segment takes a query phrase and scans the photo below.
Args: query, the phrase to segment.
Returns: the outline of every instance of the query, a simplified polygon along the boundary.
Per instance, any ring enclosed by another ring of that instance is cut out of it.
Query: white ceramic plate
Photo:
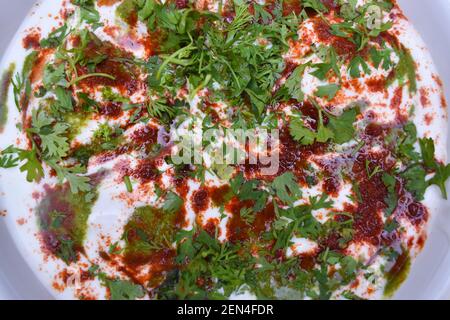
[[[396,294],[395,299],[441,299],[450,298],[450,202],[437,199],[433,206],[437,209],[434,213],[435,217],[429,226],[429,235],[424,249],[414,262],[411,272],[407,280]],[[36,274],[32,270],[29,256],[32,249],[30,244],[12,237],[8,227],[6,219],[0,218],[0,299],[51,299],[52,295]],[[446,25],[450,19],[450,0],[429,0],[425,6],[423,0],[399,0],[402,7],[424,39],[432,55],[441,77],[446,85],[446,95],[450,98],[450,67],[447,50],[450,43],[450,28]],[[23,36],[24,30],[31,26],[38,24],[45,28],[44,20],[38,12],[34,14],[29,14],[13,39],[12,44],[6,52],[0,65],[0,71],[7,68],[6,62],[15,59],[21,59],[13,49]],[[46,13],[51,5],[49,0],[44,1],[44,6],[37,10]],[[6,188],[14,188],[14,185],[5,186],[0,183],[0,193]],[[17,5],[6,0],[0,0],[1,4],[8,2],[9,7]],[[0,210],[6,202],[0,198]],[[20,191],[19,193],[15,201],[20,201]],[[23,19],[19,15],[13,19]],[[10,209],[12,203],[8,200]]]

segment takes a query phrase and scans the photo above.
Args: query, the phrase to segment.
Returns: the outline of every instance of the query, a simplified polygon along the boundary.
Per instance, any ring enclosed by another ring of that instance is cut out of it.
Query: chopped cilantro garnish
[[[301,192],[293,174],[289,172],[275,178],[271,186],[274,190],[277,197],[282,201],[290,205],[292,205],[294,201],[301,197]]]
[[[316,93],[314,94],[318,97],[325,97],[329,100],[331,100],[335,97],[337,93],[340,89],[340,85],[334,84],[329,84],[331,85],[320,86],[318,87]]]
[[[327,142],[328,140],[332,140],[338,144],[342,144],[351,140],[354,136],[355,129],[353,124],[356,120],[356,116],[360,112],[355,108],[344,111],[341,116],[337,117],[328,113],[326,113],[329,120],[328,126],[323,124],[323,111],[319,109],[319,119],[317,131],[314,131],[306,127],[302,119],[297,117],[292,119],[290,123],[290,132],[294,139],[306,145],[309,145],[315,142]]]
[[[119,20],[134,35],[135,28],[146,28],[153,46],[151,52],[145,45],[145,58],[139,58],[96,35],[102,19],[95,0],[70,0],[75,7],[76,25],[64,24],[40,42],[41,48],[52,52],[54,58],[44,62],[41,82],[34,84],[31,75],[40,51],[32,51],[12,83],[16,107],[25,114],[33,93],[38,102],[30,111],[31,121],[22,127],[30,144],[29,151],[10,146],[0,152],[0,168],[20,167],[28,181],[39,182],[49,170],[73,197],[93,200],[96,179],[91,178],[91,157],[101,154],[104,160],[117,154],[129,156],[143,162],[161,157],[176,180],[177,188],[152,180],[148,188],[154,187],[155,204],[137,208],[126,224],[121,240],[109,245],[109,253],[120,257],[127,268],[150,266],[156,256],[161,269],[156,272],[149,268],[150,281],[141,284],[101,273],[96,265],[90,271],[108,290],[111,300],[144,298],[145,294],[160,299],[221,299],[247,291],[263,299],[305,297],[330,300],[338,291],[345,299],[362,299],[347,287],[359,276],[372,277],[365,263],[343,253],[352,241],[360,238],[362,220],[372,217],[365,201],[379,192],[382,196],[371,204],[384,210],[383,231],[389,234],[403,230],[397,215],[402,191],[421,201],[429,185],[437,185],[446,199],[445,184],[450,175],[450,166],[437,161],[433,139],[419,139],[413,122],[379,129],[370,123],[372,117],[358,115],[365,102],[355,101],[339,112],[331,103],[340,99],[349,82],[382,71],[389,75],[385,85],[408,86],[411,94],[417,91],[416,66],[409,50],[387,40],[386,33],[392,26],[392,21],[378,20],[374,12],[388,13],[392,7],[391,1],[334,0],[339,10],[322,0],[300,0],[299,8],[286,13],[286,1],[263,4],[235,1],[224,7],[220,4],[216,13],[197,9],[196,3],[150,0],[125,0],[116,6]],[[265,177],[242,168],[248,164],[191,165],[184,173],[165,156],[172,144],[165,135],[183,121],[188,124],[188,132],[204,128],[237,129],[288,129],[294,141],[281,141],[283,164],[293,165],[288,171],[281,167],[282,174]],[[216,216],[203,225],[199,221],[206,217],[199,214],[188,227],[177,220],[184,213],[185,197],[178,187],[190,178],[207,189],[210,174],[228,184],[220,201],[209,201]],[[63,230],[68,213],[53,209],[39,224],[42,229],[53,232],[58,245],[55,255],[68,264],[77,260],[82,243]],[[325,25],[328,43],[312,43],[309,53],[297,60],[289,56],[297,44],[299,24],[311,14]],[[344,205],[345,210],[335,210],[334,196],[321,192],[335,186],[326,184],[334,178],[351,183],[351,205]],[[91,133],[90,142],[81,146],[76,136],[86,121],[106,117]],[[122,176],[127,192],[132,193],[140,180],[130,166]],[[298,238],[315,243],[311,255],[297,255],[293,246]],[[390,261],[400,254],[391,246],[381,243],[377,254]],[[386,164],[396,162],[392,167],[370,157],[376,147],[386,153]],[[311,76],[320,84],[310,91],[304,82]],[[337,45],[340,39],[350,49],[344,53]],[[152,129],[144,128],[123,134],[140,123]],[[320,196],[302,197],[318,187]],[[143,175],[163,169],[143,167]],[[134,93],[141,90],[143,99],[136,99]],[[311,161],[310,153],[321,155]],[[283,115],[284,107],[289,107],[290,113]],[[334,23],[327,21],[330,10]],[[120,116],[120,124],[110,124]],[[224,224],[230,229],[223,233]]]

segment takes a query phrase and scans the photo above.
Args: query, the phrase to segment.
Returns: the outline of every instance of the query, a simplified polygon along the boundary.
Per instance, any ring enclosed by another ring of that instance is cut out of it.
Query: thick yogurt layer
[[[98,197],[89,215],[87,232],[84,243],[84,252],[77,261],[68,266],[62,261],[45,252],[42,247],[42,235],[39,230],[35,210],[46,194],[45,186],[56,184],[56,178],[47,176],[38,183],[28,184],[18,171],[6,170],[1,171],[2,203],[7,213],[5,219],[18,247],[43,283],[59,298],[67,299],[88,297],[102,299],[109,295],[98,279],[79,280],[90,266],[97,265],[104,272],[112,277],[126,279],[129,266],[120,259],[106,260],[101,253],[108,252],[112,243],[124,248],[123,231],[136,208],[147,205],[159,207],[163,205],[154,182],[144,182],[132,177],[133,191],[129,192],[123,181],[124,176],[122,166],[135,171],[140,165],[140,151],[132,151],[109,158],[102,154],[90,158],[87,167],[87,175],[95,175],[107,170],[98,187]],[[351,79],[344,65],[341,70],[343,89],[330,101],[318,98],[319,104],[327,106],[330,113],[338,115],[350,105],[357,103],[365,106],[355,125],[363,125],[368,116],[379,125],[391,123],[401,116],[411,119],[417,127],[418,137],[430,137],[435,141],[436,159],[446,162],[447,128],[447,112],[442,86],[429,54],[419,36],[397,6],[384,19],[394,23],[390,31],[405,48],[409,49],[417,67],[417,93],[411,93],[406,86],[393,85],[382,89],[374,88],[374,81],[390,76],[386,70],[370,67],[370,75],[365,75],[357,79]],[[367,266],[350,284],[333,293],[333,298],[343,298],[343,293],[350,290],[362,298],[382,298],[385,282],[380,266],[387,264],[383,256],[377,255],[379,247],[368,241],[354,240],[345,248],[345,254],[357,259]],[[14,62],[19,71],[26,54],[21,39],[32,32],[38,32],[43,38],[55,27],[63,23],[64,13],[72,10],[73,6],[65,0],[44,1],[36,6],[31,16],[25,23],[3,62],[2,69]],[[94,31],[97,37],[129,52],[136,58],[146,60],[149,56],[149,48],[142,44],[141,40],[148,36],[145,25],[140,21],[130,38],[129,25],[115,14],[118,2],[110,6],[97,6],[103,26]],[[220,241],[226,242],[230,237],[228,226],[233,217],[233,212],[210,205],[200,213],[196,212],[195,195],[202,187],[198,180],[188,178],[183,229],[191,230],[195,224],[205,227],[212,221],[216,223]],[[307,19],[300,25],[298,31],[299,41],[290,43],[290,48],[284,57],[287,62],[296,64],[317,63],[321,61],[316,53],[311,53],[311,47],[323,42],[317,35],[314,25],[316,17]],[[313,217],[323,225],[337,212],[345,212],[345,208],[356,204],[352,191],[352,185],[347,181],[339,181],[338,192],[330,196],[334,206],[312,211]],[[426,223],[415,225],[407,218],[397,220],[401,227],[401,243],[406,246],[413,257],[419,253],[426,238]],[[14,108],[12,89],[10,89],[9,104],[9,118],[4,131],[1,135],[1,147],[12,144],[26,148],[27,138],[17,130],[16,124],[21,122],[21,116]],[[126,124],[132,110],[113,120],[104,115],[88,121],[73,141],[71,145],[86,144],[92,141],[94,132],[103,122],[113,126]],[[186,133],[197,134],[192,128],[201,124],[206,115],[200,108],[203,99],[209,92],[203,90],[190,100],[190,114],[178,128]],[[306,255],[319,250],[319,243],[305,237],[294,237],[291,245],[285,254],[289,257]],[[348,146],[343,144],[342,149],[308,158],[313,167],[323,164],[338,165],[335,170],[340,170],[339,158]],[[317,88],[330,83],[328,79],[323,82],[310,74],[311,68],[306,71],[301,85],[305,95],[313,95]],[[311,197],[320,196],[324,187],[324,180],[311,187],[302,186],[302,196],[294,205],[310,204]],[[162,187],[171,188],[175,174],[174,169],[164,161],[158,161],[156,168],[162,173],[160,179]],[[148,124],[137,124],[125,129],[124,140],[132,142],[138,132],[148,127],[159,128],[157,121],[152,121]],[[133,278],[143,284],[154,271],[155,265],[143,264],[133,270]],[[207,172],[205,184],[208,188],[219,188],[228,183]],[[228,105],[220,100],[217,112],[224,126],[232,125],[227,119]],[[142,89],[134,92],[130,97],[130,104],[139,103],[145,100],[146,92]],[[245,286],[232,294],[230,298],[255,298]],[[423,204],[430,207],[438,192],[433,189],[427,191]],[[295,113],[294,105],[286,104],[279,109],[287,116]],[[68,21],[70,26],[78,27],[78,10]],[[162,144],[170,133],[159,131],[156,139]],[[218,4],[213,1],[205,1],[209,10],[218,11]],[[40,100],[33,98],[29,110],[39,107]],[[330,21],[338,19],[331,14],[324,17]],[[371,146],[370,152],[377,153],[377,146]],[[282,297],[287,293],[280,292],[278,296]],[[51,61],[54,57],[50,54],[47,58]],[[380,211],[380,219],[386,219]],[[435,212],[430,211],[431,219]],[[336,269],[342,268],[338,263]]]

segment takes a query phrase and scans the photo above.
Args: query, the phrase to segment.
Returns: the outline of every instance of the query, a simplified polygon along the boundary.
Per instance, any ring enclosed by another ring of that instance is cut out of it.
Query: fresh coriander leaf
[[[398,153],[400,157],[403,157],[409,160],[416,161],[416,162],[420,160],[420,155],[415,149],[414,145],[417,140],[417,131],[416,127],[413,122],[408,122],[403,128],[401,133],[402,137],[396,141],[397,146],[396,148]]]
[[[251,103],[254,107],[258,116],[262,115],[268,103],[269,97],[270,99],[270,94],[267,92],[258,88],[253,89],[255,90],[248,88],[244,90],[248,95],[250,98]]]
[[[328,47],[324,47],[325,52],[323,54],[319,52],[318,55],[321,56],[324,61],[323,63],[313,64],[310,66],[316,70],[310,73],[312,75],[316,77],[320,80],[325,81],[327,78],[327,74],[331,71],[333,71],[335,75],[339,78],[341,78],[339,62],[338,61],[337,54],[334,48],[332,46]]]
[[[316,141],[322,143],[326,142],[331,139],[334,139],[334,134],[331,127],[325,126],[323,123],[323,113],[319,106],[314,102],[314,104],[318,110],[319,116],[317,128],[317,132],[306,128],[301,118],[293,118],[290,123],[290,132],[293,138],[301,143],[305,145],[311,145]]]
[[[169,106],[166,99],[162,99],[153,100],[148,104],[147,109],[148,112],[150,116],[158,119],[162,119],[165,117],[169,118],[167,119],[172,119],[175,115],[175,111],[173,107]]]
[[[195,253],[195,249],[193,245],[193,239],[195,232],[195,228],[190,229],[189,231],[185,230],[180,230],[175,237],[176,240],[178,245],[178,254],[176,260],[177,263],[181,263],[185,261],[187,257],[189,259],[195,258],[194,257]]]
[[[68,28],[66,24],[63,25],[63,26],[55,30],[49,34],[47,38],[41,40],[40,45],[43,48],[55,48],[62,44],[68,33]]]
[[[340,85],[336,84],[328,84],[330,85],[319,86],[315,94],[318,97],[324,98],[325,96],[328,100],[332,100],[340,89],[341,87]]]
[[[125,280],[121,280],[115,279],[117,280],[106,280],[105,284],[110,292],[110,300],[135,300],[139,298],[143,298],[145,294],[144,289],[139,285],[135,284],[130,281]]]
[[[370,74],[370,70],[366,62],[363,57],[359,56],[355,56],[351,61],[349,65],[349,72],[352,78],[359,78],[361,75],[361,69],[362,67],[362,71],[366,74]]]
[[[294,118],[290,121],[289,130],[290,128],[290,133],[294,139],[295,140],[305,145],[309,145],[313,144],[316,138],[316,132],[313,131],[305,127],[305,126],[302,119],[300,118]]]
[[[428,186],[433,185],[437,185],[440,189],[444,198],[447,199],[446,182],[450,175],[450,164],[448,165],[439,164],[435,159],[435,147],[433,139],[429,138],[422,138],[424,139],[419,139],[419,143],[423,162],[426,168],[430,169],[435,171],[435,175],[427,182]]]
[[[257,3],[254,3],[253,6],[255,18],[257,20],[261,20],[263,24],[268,24],[272,19],[272,15],[264,8],[266,7]]]
[[[19,159],[11,155],[5,155],[0,157],[0,168],[6,168],[4,169],[16,167],[18,165],[18,161]]]
[[[65,68],[64,64],[59,64],[56,68],[51,64],[47,64],[44,70],[43,77],[43,84],[46,89],[50,89],[54,86],[59,85],[63,86],[67,85],[66,77],[65,72]]]
[[[346,20],[352,20],[359,16],[359,14],[357,11],[357,0],[350,0],[349,2],[345,2],[341,5],[340,10],[340,15]]]
[[[319,0],[303,0],[302,3],[302,5],[306,8],[310,8],[314,10],[319,13],[324,13],[328,12],[328,10],[326,6]]]
[[[56,123],[51,130],[51,132],[47,134],[40,133],[41,145],[45,153],[50,157],[54,157],[61,158],[66,156],[68,152],[69,148],[68,138],[64,135],[66,134],[69,127],[67,124],[61,123]]]
[[[319,297],[317,297],[321,300],[329,300],[332,294],[330,288],[330,287],[327,268],[326,264],[322,263],[320,270],[314,270],[313,273],[319,285]]]
[[[19,161],[26,161],[20,168],[21,172],[27,171],[27,176],[26,178],[29,183],[33,181],[38,182],[44,175],[44,173],[41,162],[38,158],[36,151],[36,146],[31,150],[18,150]]]
[[[240,5],[236,7],[235,8],[235,17],[232,22],[228,25],[227,29],[229,33],[233,33],[243,28],[253,20],[253,16],[249,13],[248,6],[244,5]]]
[[[388,195],[385,199],[385,201],[388,207],[386,208],[385,212],[385,216],[390,217],[396,208],[398,203],[398,199],[396,191],[396,181],[395,177],[387,173],[383,173],[382,180],[388,191]]]
[[[339,271],[340,274],[343,278],[345,283],[349,283],[356,277],[356,273],[358,269],[358,263],[353,257],[349,256],[345,256],[340,259],[339,263],[341,264],[341,268]]]
[[[283,216],[282,218],[277,220],[277,227],[278,227],[276,235],[276,241],[273,249],[274,253],[276,250],[283,249],[283,250],[287,248],[292,242],[292,237],[294,230],[294,224],[291,224],[289,220],[283,219]]]
[[[256,216],[255,213],[252,208],[242,208],[240,211],[240,216],[248,225],[252,225],[255,220]]]
[[[81,93],[77,93],[77,97],[80,104],[84,111],[88,112],[91,111],[95,111],[97,110],[99,106],[97,102],[89,97],[89,95],[85,93],[79,92]]]
[[[72,193],[76,194],[80,192],[89,192],[92,188],[90,181],[89,177],[85,176],[81,176],[80,174],[85,173],[86,169],[82,166],[64,167],[58,164],[53,160],[47,160],[46,163],[53,168],[56,172],[58,177],[59,183],[62,183],[66,181],[69,185]]]
[[[27,86],[26,82],[30,83],[28,79],[22,79],[18,73],[14,76],[16,77],[11,80],[11,82],[13,89],[14,99],[17,110],[20,111],[22,110],[21,101],[22,91],[25,86]]]
[[[13,87],[14,99],[16,107],[19,111],[22,109],[22,105],[26,106],[28,104],[31,94],[32,89],[30,79],[29,77],[31,73],[34,64],[38,56],[38,51],[34,51],[26,56],[23,67],[21,72],[16,74],[14,78],[11,81]]]
[[[319,110],[319,121],[316,138],[317,142],[324,143],[330,140],[330,139],[334,139],[334,134],[332,130],[328,127],[323,124],[323,119],[322,112],[323,111]]]
[[[73,240],[69,239],[66,239],[60,236],[58,238],[59,244],[58,251],[57,249],[56,255],[61,259],[68,265],[73,262],[77,260],[77,255],[75,250],[74,249],[74,244]]]
[[[79,6],[80,10],[80,17],[81,21],[84,21],[89,24],[95,24],[99,22],[100,18],[99,12],[96,10],[94,0],[72,0],[72,4]]]
[[[253,209],[256,212],[260,212],[265,206],[269,195],[265,191],[258,189],[260,182],[257,180],[251,180],[243,183],[241,188],[238,193],[239,199],[243,201],[250,200],[256,201]]]
[[[387,221],[384,227],[384,230],[389,233],[391,233],[399,227],[399,225],[397,221],[393,219],[388,221]]]
[[[73,106],[72,97],[71,93],[67,90],[61,87],[57,87],[55,90],[55,94],[57,98],[58,104],[60,108],[63,112],[72,111],[73,111]]]
[[[132,193],[133,191],[133,186],[132,184],[129,176],[125,176],[124,178],[124,182],[128,193]]]
[[[419,139],[419,143],[422,157],[424,164],[427,168],[432,169],[436,168],[435,155],[435,148],[433,139],[429,138],[422,138],[424,139]]]
[[[420,165],[416,165],[409,168],[404,172],[400,176],[406,180],[406,189],[413,194],[416,199],[420,201],[423,200],[425,192],[427,188],[426,175],[426,171]]]
[[[323,81],[327,79],[327,75],[330,70],[332,69],[332,65],[328,63],[321,63],[317,64],[313,64],[311,67],[316,69],[310,74],[312,75],[319,79]]]
[[[61,158],[66,156],[68,152],[70,147],[68,142],[68,138],[64,135],[68,133],[67,132],[69,125],[62,123],[57,123],[52,126],[51,125],[54,121],[54,119],[48,116],[45,112],[33,110],[32,113],[32,123],[33,127],[30,131],[40,136],[42,150],[44,151],[45,155],[51,158]]]
[[[440,189],[444,198],[446,199],[448,198],[446,188],[446,182],[450,177],[450,164],[446,164],[448,165],[439,165],[436,167],[436,171],[434,176],[428,181],[428,185],[437,185]]]
[[[4,169],[10,168],[17,167],[19,163],[19,157],[16,156],[16,150],[13,146],[9,146],[9,147],[0,152],[0,168],[6,168]]]
[[[334,202],[328,199],[328,195],[325,193],[323,193],[320,198],[316,197],[310,197],[310,202],[311,210],[325,209],[332,208]]]
[[[104,87],[102,90],[102,99],[108,101],[123,103],[129,103],[129,99],[128,99],[124,97],[120,94],[113,91],[111,87]]]
[[[362,203],[363,201],[362,196],[358,182],[354,181],[352,183],[352,190],[356,196],[356,199],[352,199],[354,200],[358,203]],[[352,197],[354,198],[353,195]]]
[[[292,205],[302,194],[300,189],[298,185],[292,172],[287,172],[282,175],[275,178],[271,186],[275,192],[275,195],[282,201],[287,204]]]
[[[238,195],[241,188],[245,180],[244,177],[243,173],[239,172],[230,182],[230,187],[234,194],[237,195]]]
[[[176,193],[172,192],[168,192],[166,199],[163,206],[163,210],[166,212],[170,213],[174,213],[178,212],[181,208],[184,202],[182,198],[179,197]]]
[[[353,108],[348,110],[345,110],[341,116],[337,117],[329,115],[329,122],[328,126],[333,133],[333,138],[334,142],[338,144],[342,144],[347,142],[354,138],[355,130],[354,125],[353,125],[359,112],[358,108]]]
[[[391,56],[392,50],[386,49],[382,50],[378,50],[373,47],[372,47],[369,52],[375,68],[378,69],[381,64],[383,68],[383,69],[387,71],[388,70],[392,67],[393,63],[391,59]]]
[[[295,99],[300,102],[304,100],[304,94],[302,90],[302,84],[303,74],[305,70],[308,65],[304,64],[297,67],[286,81],[284,85],[288,90],[289,94]]]
[[[412,94],[417,91],[416,66],[415,62],[409,50],[405,48],[395,50],[399,58],[399,61],[394,70],[394,77],[389,78],[388,85],[390,85],[396,80],[398,80],[399,84],[403,85],[406,80],[408,81],[409,90]]]
[[[351,291],[347,290],[348,291],[344,291],[342,294],[343,297],[348,300],[367,300],[357,295]]]

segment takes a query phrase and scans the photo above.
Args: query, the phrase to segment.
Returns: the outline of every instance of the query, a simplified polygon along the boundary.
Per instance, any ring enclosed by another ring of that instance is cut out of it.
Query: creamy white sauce
[[[153,186],[146,188],[135,188],[131,194],[126,191],[125,186],[115,172],[111,172],[100,185],[98,199],[89,218],[88,234],[85,243],[87,257],[90,262],[97,264],[110,275],[124,276],[98,256],[99,251],[107,251],[107,247],[103,240],[106,236],[112,244],[120,240],[123,229],[135,207],[155,202],[156,197]],[[37,235],[37,223],[31,209],[37,204],[30,196],[34,190],[41,190],[44,183],[55,183],[55,178],[46,178],[36,185],[27,184],[22,176],[12,171],[1,171],[1,184],[4,190],[4,199],[2,203],[8,212],[6,219],[11,232],[15,235],[18,246],[43,282],[49,287],[54,283],[56,274],[67,267],[62,262],[42,254]],[[445,110],[441,105],[441,89],[433,77],[437,74],[427,51],[411,25],[402,18],[394,19],[394,29],[402,43],[410,50],[418,66],[418,88],[424,88],[428,92],[429,106],[423,106],[418,93],[410,97],[406,87],[399,109],[401,113],[408,114],[414,105],[414,121],[421,136],[431,137],[435,140],[437,156],[440,160],[446,161],[445,147],[447,142],[446,131],[447,115]],[[339,112],[357,99],[367,105],[365,112],[371,110],[377,115],[376,120],[381,123],[388,123],[395,119],[396,112],[388,106],[394,94],[395,86],[388,88],[386,93],[382,92],[378,93],[369,92],[365,82],[369,77],[365,76],[360,80],[361,92],[356,93],[352,90],[341,90],[335,100],[334,108]],[[358,278],[358,284],[355,289],[355,293],[363,297],[372,298],[381,298],[384,280],[380,272],[380,265],[387,263],[378,255],[365,273],[375,273],[373,282],[362,274]],[[317,43],[318,39],[311,36],[313,30],[311,24],[307,22],[298,30],[302,41],[299,47],[292,50],[285,56],[295,62],[318,61],[316,56],[302,57],[309,49],[310,43]],[[200,127],[204,115],[199,108],[201,92],[191,102],[191,117],[187,118],[178,128],[178,134],[191,134],[201,139]],[[117,36],[111,37],[100,28],[95,32],[100,39],[110,41],[117,45],[121,46],[121,39],[126,33],[127,26],[116,17],[112,7],[99,7],[103,22],[120,26]],[[45,1],[37,11],[36,16],[30,20],[30,24],[40,21],[43,36],[48,33],[54,22],[46,18],[48,11],[56,15],[62,1]],[[106,290],[99,285],[98,280],[83,283],[83,288],[69,287],[62,292],[51,289],[58,298],[71,298],[81,290],[102,299]],[[368,243],[352,242],[347,250],[348,254],[359,260],[368,261],[375,256],[376,247]],[[17,131],[14,124],[19,120],[19,116],[13,108],[12,94],[10,94],[10,119],[1,141],[3,147],[15,142]],[[317,249],[319,245],[310,239],[294,237],[288,255],[307,253]],[[136,154],[122,155],[99,166],[95,166],[95,159],[91,159],[88,173],[94,173],[103,168],[111,168],[124,159],[130,160],[131,168],[136,164]],[[351,185],[345,182],[339,190],[338,196],[332,198],[334,210],[343,210],[344,203],[350,203]],[[199,189],[199,183],[191,180],[187,197],[187,230],[193,227],[196,216],[189,200],[195,190]],[[90,121],[77,138],[79,143],[89,143],[94,131],[105,119]],[[307,69],[302,83],[305,94],[312,94],[318,86],[327,84],[310,75]],[[315,187],[302,189],[303,195],[295,204],[299,205],[309,203],[309,196],[321,196],[321,185]],[[413,238],[415,243],[420,235],[412,224],[405,219],[400,221],[404,229],[405,239]],[[321,223],[325,223],[330,217],[330,209],[313,210],[314,217]],[[218,208],[210,208],[202,216],[202,220],[205,224],[209,218],[221,218],[221,213]],[[225,211],[226,217],[219,222],[220,240],[226,241],[226,225],[231,214]],[[18,42],[12,45],[20,69],[25,52]],[[166,163],[157,168],[164,171],[162,180],[165,185],[169,185],[172,173]],[[232,295],[232,299],[252,298],[244,287]],[[219,185],[223,183],[215,176],[207,174],[206,185]],[[83,256],[81,261],[70,266],[75,275],[87,262]],[[371,68],[371,77],[387,77],[385,70]],[[424,204],[429,204],[437,190],[428,190]],[[137,47],[133,52],[138,58],[143,58],[145,53],[142,47]],[[227,106],[220,102],[218,107],[219,115],[226,115]],[[142,92],[131,97],[132,102],[139,102],[146,93]],[[210,167],[210,155],[204,154],[205,167]],[[423,118],[431,112],[434,119],[428,124]],[[218,10],[217,3],[209,3],[207,7],[211,10]],[[139,24],[138,35],[145,35],[145,28]],[[18,225],[16,221],[23,218],[27,219],[23,225]],[[287,105],[285,112],[289,115],[290,109]],[[31,107],[35,107],[37,102],[33,101]],[[140,273],[145,274],[148,270],[143,269]],[[19,140],[23,145],[24,140],[22,136]],[[340,71],[345,75],[346,67]],[[118,120],[120,124],[127,116]],[[340,298],[338,291],[335,297]]]

